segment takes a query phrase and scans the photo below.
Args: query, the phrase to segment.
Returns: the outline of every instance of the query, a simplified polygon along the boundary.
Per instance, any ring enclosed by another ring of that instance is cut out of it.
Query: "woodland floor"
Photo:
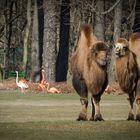
[[[62,94],[63,93],[74,93],[75,91],[71,83],[72,82],[58,82],[54,83],[50,83],[50,87],[52,87],[52,86],[60,90]],[[9,80],[5,80],[1,82],[0,83],[0,90],[16,90],[19,88],[16,86],[15,79],[7,79]],[[118,84],[119,83],[109,83],[110,86],[108,91],[106,92],[105,93],[105,94],[109,94],[120,95],[124,94],[121,90]],[[37,86],[38,88],[38,83],[34,83],[28,82],[29,88],[27,91],[27,92],[40,93],[41,93],[39,90],[38,92]],[[42,92],[46,93],[47,93],[46,89]]]
[[[81,122],[75,121],[78,115],[81,107],[78,95],[74,91],[71,85],[66,83],[58,83],[53,86],[57,86],[63,90],[62,94],[49,94],[46,92],[38,92],[36,88],[38,84],[32,84],[33,87],[29,89],[23,94],[17,88],[13,80],[13,84],[15,87],[11,85],[12,81],[8,82],[4,81],[1,85],[0,96],[0,140],[75,140],[135,140],[139,140],[140,136],[140,122],[132,121],[126,121],[129,109],[127,98],[126,94],[115,94],[120,93],[119,90],[114,90],[115,86],[113,88],[112,84],[111,87],[114,92],[110,92],[110,94],[103,94],[101,102],[101,112],[103,117],[105,121],[98,122],[94,122],[88,121],[84,122],[80,121]],[[87,115],[89,119],[91,115],[91,110],[90,95],[89,97],[89,105]],[[133,108],[136,109],[136,107]]]
[[[43,94],[45,93],[37,94],[26,92],[25,94],[21,94],[18,90],[1,90],[0,93],[0,139],[3,140],[54,140],[94,140],[139,140],[140,136],[139,129],[140,131],[140,122],[132,121],[126,121],[127,116],[128,112],[128,103],[126,99],[128,97],[125,95],[112,95],[107,94],[102,96],[101,105],[101,111],[105,121],[99,122],[93,122],[89,121],[83,122],[82,121],[78,122],[76,121],[80,108],[80,104],[79,97],[75,94]],[[88,112],[88,119],[91,114],[91,103],[89,103]]]

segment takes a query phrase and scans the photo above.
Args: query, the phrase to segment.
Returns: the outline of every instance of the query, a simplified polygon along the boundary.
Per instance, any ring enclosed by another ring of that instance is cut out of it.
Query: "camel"
[[[140,121],[140,32],[135,32],[137,33],[132,33],[132,34],[129,39],[129,47],[132,52],[136,55],[136,59],[138,70],[138,80],[136,90],[135,101],[136,99],[136,110],[137,108],[136,113],[136,120],[139,121]]]
[[[94,34],[91,26],[87,24],[83,24],[85,25],[81,25],[80,34],[78,44],[76,49],[71,58],[70,63],[70,68],[72,76],[72,83],[74,88],[80,97],[81,105],[81,110],[77,119],[78,121],[83,120],[83,121],[88,120],[87,117],[88,97],[88,92],[90,92],[91,93],[92,113],[90,120],[93,121],[100,121],[104,120],[102,117],[100,110],[100,104],[101,96],[103,93],[105,89],[108,84],[107,67],[107,59],[108,45],[102,41],[98,41]]]
[[[137,82],[137,66],[135,54],[129,50],[129,44],[127,40],[123,38],[119,38],[116,42],[115,45],[116,63],[116,73],[118,80],[120,86],[123,91],[128,94],[129,98],[128,98],[130,105],[130,111],[129,111],[127,120],[134,120],[133,104],[135,99],[135,95]]]

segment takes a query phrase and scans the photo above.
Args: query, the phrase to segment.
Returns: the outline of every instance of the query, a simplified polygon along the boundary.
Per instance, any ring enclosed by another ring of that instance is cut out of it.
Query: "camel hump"
[[[134,33],[130,36],[130,40],[131,42],[135,42],[136,40],[140,40],[140,32],[136,32]]]
[[[81,24],[80,31],[80,36],[81,40],[79,41],[84,40],[85,40],[88,47],[90,46],[97,41],[97,39],[93,33],[93,27],[91,25],[87,24]]]

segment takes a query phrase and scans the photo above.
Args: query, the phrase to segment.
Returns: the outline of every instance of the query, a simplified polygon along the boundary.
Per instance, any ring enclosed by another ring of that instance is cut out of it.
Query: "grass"
[[[133,121],[126,121],[127,116],[128,112],[128,103],[125,95],[118,96],[112,95],[103,95],[101,103],[101,111],[103,116],[106,121],[100,122],[92,122],[88,121],[84,122],[79,122],[75,121],[80,109],[80,103],[78,95],[74,94],[59,94],[61,95],[55,94],[35,94],[31,93],[21,94],[17,91],[0,91],[0,140],[44,140],[74,140],[72,139],[81,140],[125,140],[138,140],[140,137],[140,123]],[[88,117],[90,117],[91,111],[91,106],[89,102]]]

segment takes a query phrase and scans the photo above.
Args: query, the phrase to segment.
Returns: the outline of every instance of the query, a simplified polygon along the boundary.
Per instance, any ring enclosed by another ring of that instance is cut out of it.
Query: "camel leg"
[[[99,96],[94,96],[92,99],[92,104],[95,104],[93,105],[92,106],[92,115],[90,120],[93,120],[94,117],[94,121],[101,121],[105,120],[103,119],[101,114],[100,111],[100,96],[98,95]]]
[[[129,98],[128,99],[130,106],[130,108],[127,120],[129,121],[130,120],[134,120],[134,114],[133,109],[133,105],[135,98],[134,99],[134,94],[129,94]]]
[[[91,97],[92,110],[92,114],[90,120],[90,121],[94,121],[95,109],[95,107],[93,101],[93,97]]]
[[[140,97],[138,98],[136,98],[136,121],[140,121]]]
[[[88,120],[87,119],[87,111],[88,103],[88,99],[87,98],[83,98],[81,97],[80,99],[81,103],[82,107],[81,105],[81,110],[79,115],[77,119],[77,121],[83,120],[84,121]]]
[[[71,82],[73,82],[73,86],[76,91],[80,97],[81,106],[81,110],[77,119],[78,121],[83,120],[83,121],[87,120],[87,114],[88,100],[88,92],[84,79],[82,79],[79,75],[78,77],[77,75],[73,77],[73,81]]]
[[[135,97],[136,103],[136,121],[140,121],[140,79],[139,79],[137,84],[136,91],[136,99]]]

